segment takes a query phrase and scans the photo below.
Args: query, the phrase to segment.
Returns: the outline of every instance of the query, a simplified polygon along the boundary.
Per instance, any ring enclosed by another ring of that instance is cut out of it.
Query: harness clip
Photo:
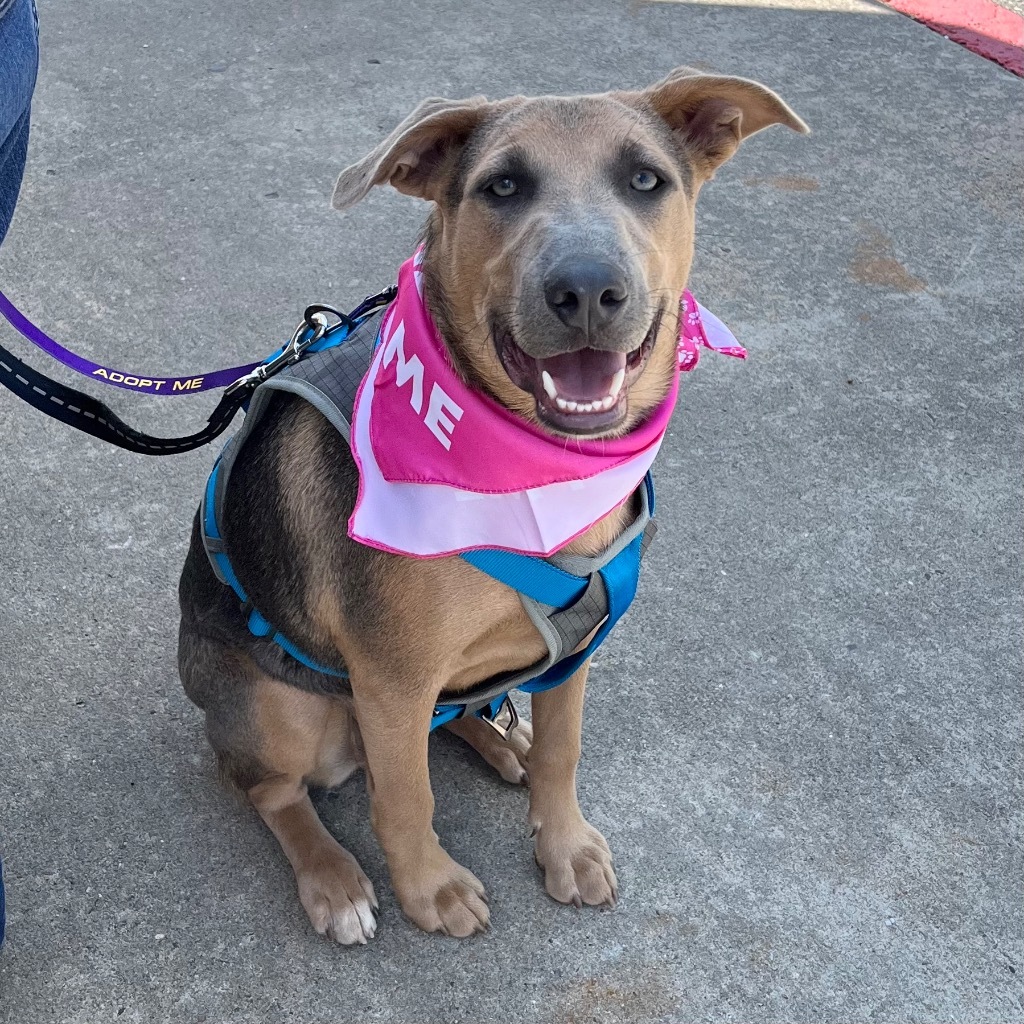
[[[320,308],[310,307],[296,329],[291,340],[279,354],[229,385],[225,393],[229,395],[243,388],[255,388],[282,369],[299,361],[306,349],[324,336],[329,325],[328,318]]]

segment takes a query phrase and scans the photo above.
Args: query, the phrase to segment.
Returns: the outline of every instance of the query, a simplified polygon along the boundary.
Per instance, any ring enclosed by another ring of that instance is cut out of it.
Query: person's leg
[[[27,151],[29,130],[30,111],[27,109],[7,137],[0,145],[0,244],[8,231],[13,215],[23,175]]]
[[[24,171],[30,122],[30,103],[36,79],[38,63],[38,24],[34,0],[14,0],[13,5],[7,6],[0,2],[0,82],[0,244],[6,234],[12,218]],[[0,858],[0,946],[3,942],[5,931],[5,905],[2,858]]]
[[[28,142],[31,98],[35,83],[38,63],[38,33],[34,0],[16,0],[0,19],[0,243],[9,228],[23,177]]]

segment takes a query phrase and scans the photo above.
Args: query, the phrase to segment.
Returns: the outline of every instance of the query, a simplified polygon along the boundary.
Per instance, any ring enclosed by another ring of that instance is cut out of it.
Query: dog
[[[434,803],[428,773],[428,735],[438,707],[490,679],[508,679],[545,659],[545,639],[515,590],[456,553],[426,558],[351,535],[369,470],[353,456],[359,412],[350,441],[311,401],[278,391],[237,454],[223,498],[219,546],[230,559],[235,582],[226,587],[197,514],[180,585],[179,669],[187,696],[202,709],[223,780],[246,796],[278,840],[294,871],[300,900],[317,932],[343,944],[364,943],[375,934],[378,907],[373,886],[353,856],[328,833],[309,798],[309,787],[337,787],[360,766],[366,770],[373,826],[404,914],[423,930],[462,938],[487,928],[490,916],[482,883],[446,853],[432,827]],[[340,174],[331,203],[347,209],[380,184],[433,203],[413,272],[463,402],[489,402],[507,429],[527,431],[530,444],[627,446],[669,397],[676,374],[680,308],[694,249],[694,209],[699,190],[747,136],[775,123],[806,134],[807,126],[774,92],[756,82],[679,68],[648,89],[571,97],[427,99],[370,153]],[[614,905],[617,882],[607,841],[580,813],[575,781],[588,657],[559,686],[532,693],[531,720],[509,730],[493,713],[462,714],[444,723],[510,782],[527,784],[536,855],[548,894],[565,904]],[[401,334],[391,319],[391,343],[376,350],[406,402],[443,448],[453,439],[462,405],[422,377],[423,365],[392,340]],[[640,515],[644,487],[631,484],[625,499],[572,537],[558,537],[558,556],[579,560],[610,548]],[[480,448],[482,472],[502,473],[504,453]],[[251,627],[254,607],[278,632],[273,638]],[[582,658],[607,612],[573,648]]]

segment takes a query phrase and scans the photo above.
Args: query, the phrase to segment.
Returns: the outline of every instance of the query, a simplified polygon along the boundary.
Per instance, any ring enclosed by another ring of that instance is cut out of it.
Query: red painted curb
[[[1024,78],[1024,17],[999,6],[991,0],[880,0],[884,4],[924,24],[928,27]]]

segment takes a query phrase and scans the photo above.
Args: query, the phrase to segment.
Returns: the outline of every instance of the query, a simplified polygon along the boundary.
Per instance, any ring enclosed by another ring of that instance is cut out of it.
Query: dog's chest
[[[460,558],[432,560],[402,560],[401,585],[391,590],[400,596],[391,609],[404,634],[416,638],[417,653],[442,677],[444,690],[462,691],[499,674],[527,668],[543,657],[547,648],[516,592],[484,575]],[[564,550],[566,554],[589,555],[603,549],[636,514],[629,502],[603,519]]]

